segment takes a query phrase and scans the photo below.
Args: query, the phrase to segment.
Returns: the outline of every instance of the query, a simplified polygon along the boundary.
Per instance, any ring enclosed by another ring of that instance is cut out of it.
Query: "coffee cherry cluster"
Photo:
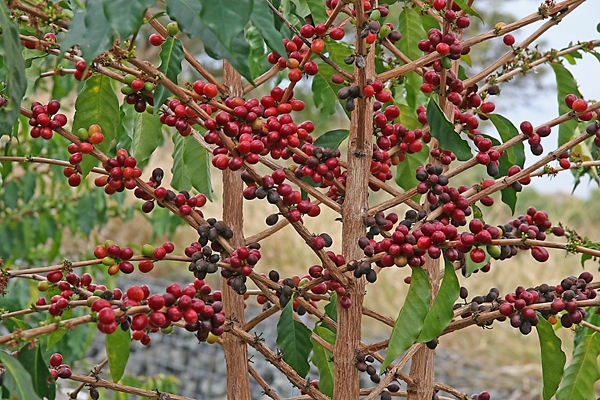
[[[71,377],[72,373],[71,368],[68,364],[63,364],[63,358],[62,354],[58,353],[54,353],[49,360],[49,371],[53,379],[56,380],[59,378],[63,379],[67,379]]]
[[[430,156],[438,161],[440,164],[445,165],[450,165],[452,161],[456,160],[456,156],[455,155],[452,151],[448,150],[444,150],[437,148],[435,148],[430,150]]]
[[[594,122],[586,127],[586,132],[589,134],[593,134],[595,135],[594,140],[594,145],[598,147],[600,147],[600,126],[598,122]],[[562,164],[560,165],[564,168]]]
[[[470,53],[470,48],[463,48],[463,47],[453,31],[449,31],[444,35],[438,28],[431,28],[428,32],[428,39],[421,40],[418,44],[420,50],[426,53],[431,53],[435,51],[441,55],[446,57],[441,60],[442,66],[446,69],[451,68],[451,60],[459,60],[461,55]]]
[[[394,224],[398,223],[398,216],[394,213],[390,213],[386,216],[383,212],[379,212],[373,216],[367,216],[365,219],[365,224],[368,229],[366,237],[371,240],[376,236],[383,232],[387,232],[392,229]]]
[[[283,38],[283,44],[286,50],[287,60],[275,52],[271,52],[267,57],[268,62],[274,65],[278,64],[281,69],[288,68],[288,79],[292,82],[297,82],[301,80],[304,72],[308,75],[315,75],[318,71],[318,64],[313,61],[307,61],[304,65],[300,65],[302,61],[309,49],[305,44],[303,39],[299,36],[295,35],[291,40],[287,38]],[[310,49],[317,54],[324,50],[324,40],[315,33],[323,35],[326,30],[325,24],[320,24],[314,27],[311,25],[306,25],[301,28],[301,36],[308,39],[314,35],[317,36],[310,43]]]
[[[150,93],[154,90],[155,86],[153,82],[143,80],[132,74],[127,74],[124,78],[125,85],[121,86],[121,91],[125,96],[125,103],[134,105],[135,110],[140,113],[146,111],[148,105],[153,106],[153,96],[145,96],[144,92]]]
[[[293,161],[299,164],[293,173],[299,178],[306,177],[310,177],[315,184],[320,184],[324,187],[332,186],[334,178],[338,178],[341,173],[341,169],[339,165],[339,158],[341,154],[339,149],[334,149],[318,147],[306,142],[301,149],[308,157],[305,159],[295,153],[292,157]]]
[[[374,104],[374,109],[377,110],[381,108],[383,103],[389,103],[392,99],[391,92],[385,89],[383,83],[380,81],[375,81],[367,80],[367,84],[363,89],[364,96],[369,97],[375,96],[376,101]],[[350,112],[354,110],[355,106],[354,100],[362,95],[359,86],[353,83],[349,86],[345,86],[339,89],[337,94],[338,98],[345,101],[344,106]],[[339,75],[333,75],[332,80],[334,83],[339,84],[345,83],[344,78]],[[356,62],[353,55],[352,62]]]
[[[66,125],[67,121],[66,115],[58,112],[60,108],[60,102],[56,100],[51,100],[48,104],[43,105],[39,102],[32,102],[31,109],[33,115],[29,120],[29,125],[32,127],[30,132],[31,138],[37,138],[41,136],[43,139],[48,140],[52,138],[54,130],[58,129]]]
[[[370,355],[366,355],[366,354],[362,352],[358,352],[356,355],[356,368],[361,372],[366,372],[369,376],[372,382],[376,384],[380,383],[380,377],[376,369],[373,365],[375,361],[374,357]],[[397,385],[397,383],[393,382],[389,384],[391,385]],[[395,389],[395,386],[393,386],[392,389]]]
[[[247,290],[246,284],[247,276],[251,275],[254,267],[261,257],[259,243],[253,243],[248,246],[243,246],[237,249],[228,257],[223,260],[226,263],[230,264],[231,269],[221,269],[221,275],[227,280],[227,284],[237,293],[241,295],[245,294]]]
[[[538,156],[543,153],[543,147],[541,144],[541,139],[549,135],[551,131],[550,127],[545,125],[538,128],[535,132],[532,124],[528,121],[523,121],[520,125],[520,129],[523,134],[529,137],[528,142],[531,151],[534,155]]]
[[[534,207],[528,207],[526,215],[521,215],[504,226],[507,233],[511,233],[516,237],[524,239],[546,240],[546,231],[552,228],[552,223],[548,218],[548,214],[544,211],[539,211]],[[539,262],[544,262],[548,260],[549,256],[548,252],[545,247],[535,246],[531,250],[532,256]],[[556,233],[560,234],[562,229],[556,229]],[[528,249],[528,246],[521,246],[520,249]]]
[[[170,333],[173,328],[171,324],[183,319],[185,323],[185,329],[191,332],[195,332],[199,341],[208,341],[212,343],[223,333],[225,318],[221,301],[221,292],[212,290],[203,280],[196,279],[193,283],[188,284],[183,290],[178,284],[173,283],[166,288],[166,293],[162,295],[155,294],[151,296],[146,287],[133,286],[128,289],[124,298],[123,306],[130,306],[146,304],[152,311],[148,314],[136,314],[131,319],[130,326],[132,330],[132,338],[139,341],[144,345],[148,345],[151,340],[149,333],[160,330],[164,333]]]
[[[565,98],[565,104],[576,113],[579,113],[578,118],[583,121],[589,121],[594,118],[594,114],[592,111],[588,111],[588,105],[587,101],[583,99],[579,99],[575,94],[568,94]]]
[[[487,391],[483,391],[478,394],[475,394],[471,395],[470,399],[473,400],[489,400],[491,399],[491,395]]]
[[[108,291],[104,285],[100,285],[92,284],[92,278],[90,274],[85,273],[80,278],[77,274],[70,272],[65,276],[62,270],[55,270],[47,273],[46,280],[38,282],[38,290],[45,293],[49,288],[51,284],[55,284],[60,293],[51,297],[48,311],[51,316],[60,316],[64,310],[68,308],[70,300],[75,292],[81,297],[86,298],[87,294],[82,289],[92,292],[96,298],[103,297],[116,298],[119,294],[121,290]],[[40,297],[35,301],[36,306],[43,306],[47,305],[47,301],[45,297]]]
[[[207,245],[210,240],[211,246],[215,251],[221,251],[222,249],[220,245],[217,241],[219,237],[223,237],[224,239],[228,240],[232,238],[234,234],[231,228],[226,225],[223,221],[219,221],[214,218],[208,218],[206,221],[208,225],[202,225],[198,227],[197,231],[199,235],[198,243],[201,247]]]
[[[194,110],[187,106],[181,103],[181,101],[175,99],[169,102],[169,108],[172,113],[164,113],[160,115],[160,122],[168,126],[175,127],[178,132],[183,136],[189,136],[191,133],[191,126],[196,123],[196,118],[197,116]]]
[[[320,265],[314,265],[309,268],[307,277],[310,279],[315,278],[323,278],[325,281],[312,287],[311,291],[316,294],[324,294],[330,291],[334,291],[339,296],[346,296],[346,291],[340,282],[336,281],[324,267]],[[342,254],[336,254],[332,251],[328,251],[327,254],[330,259],[334,262],[337,267],[341,267],[346,264],[345,259]]]
[[[291,185],[284,183],[285,179],[285,172],[282,170],[275,170],[272,174],[263,176],[261,183],[258,186],[253,177],[246,171],[242,172],[242,178],[247,186],[243,192],[244,199],[251,200],[256,198],[261,199],[267,198],[268,202],[272,204],[276,204],[282,201],[289,209],[286,216],[290,222],[294,223],[302,220],[302,215],[307,215],[313,217],[320,215],[320,207],[316,204],[312,204],[308,197],[303,200],[300,192],[293,189]],[[280,214],[275,213],[268,216],[266,220],[267,225],[271,226],[277,223]]]
[[[499,171],[499,160],[503,153],[491,148],[493,144],[490,139],[481,135],[476,135],[473,139],[473,141],[479,151],[476,156],[476,159],[479,164],[486,166],[486,169],[489,176],[494,177],[498,175]]]
[[[189,247],[185,249],[185,254],[191,258],[191,262],[188,268],[194,275],[198,279],[204,279],[207,274],[217,273],[218,269],[218,263],[220,259],[220,255],[217,253],[213,253],[212,247],[208,246],[200,247],[199,242],[193,242]]]
[[[140,177],[142,173],[140,169],[136,167],[137,163],[136,159],[128,154],[127,150],[123,149],[118,149],[115,158],[110,158],[102,163],[104,168],[108,173],[108,175],[102,175],[96,178],[94,182],[96,186],[103,187],[106,194],[111,195],[117,192],[121,192],[125,189],[133,190],[137,188],[137,183],[135,179]]]

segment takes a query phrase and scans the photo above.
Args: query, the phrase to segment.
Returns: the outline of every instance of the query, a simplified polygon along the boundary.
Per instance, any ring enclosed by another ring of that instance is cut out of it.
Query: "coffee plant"
[[[100,388],[158,399],[188,399],[180,395],[128,385],[121,381],[133,340],[145,345],[174,329],[189,331],[189,340],[221,345],[224,349],[229,399],[250,399],[250,377],[263,387],[265,397],[282,398],[248,362],[248,347],[254,348],[303,393],[298,399],[389,399],[395,395],[416,399],[490,399],[483,386],[477,394],[466,393],[434,379],[435,348],[445,335],[459,335],[469,326],[489,327],[495,322],[509,324],[525,336],[536,330],[540,344],[544,399],[592,399],[600,371],[599,283],[590,271],[577,271],[558,282],[524,282],[512,292],[468,293],[458,279],[475,279],[513,256],[530,269],[552,257],[578,254],[581,265],[600,256],[600,245],[562,224],[558,216],[530,206],[522,216],[515,212],[518,194],[536,177],[573,172],[577,182],[586,175],[598,181],[600,137],[599,103],[584,99],[566,64],[588,53],[599,59],[600,40],[572,43],[561,50],[543,51],[534,43],[586,0],[545,0],[527,16],[508,24],[482,19],[476,2],[461,0],[240,0],[0,1],[0,131],[1,137],[0,254],[2,305],[2,396],[22,400],[54,399],[61,379],[81,384],[69,396],[74,400],[82,389],[97,400]],[[536,126],[529,121],[515,121],[494,112],[502,89],[517,75],[524,75],[549,64],[557,79],[559,108],[554,118]],[[257,272],[267,246],[261,241],[275,234],[282,241],[304,241],[307,253],[296,256],[296,275],[284,276],[284,271]],[[410,287],[397,316],[362,306],[367,288],[370,294],[396,268]],[[153,243],[124,243],[98,233],[110,218],[128,224],[136,210],[144,212],[156,232]],[[187,285],[172,284],[154,292],[144,285],[116,288],[114,275],[157,272],[167,263],[182,265]],[[74,366],[73,349],[93,334],[105,335],[107,359],[86,376]],[[504,47],[505,53],[478,71],[471,66],[471,54],[490,41]],[[166,137],[174,143],[170,179],[149,159]],[[210,177],[211,166],[222,173],[222,215],[210,215],[203,207],[214,198]],[[269,211],[263,226],[244,226],[243,205],[246,200]],[[268,347],[255,328],[268,318],[277,319],[277,348]],[[157,237],[172,238],[178,219],[188,227],[192,242],[183,249]],[[370,344],[361,340],[362,327],[393,327],[388,339]],[[556,329],[576,331],[573,356],[568,364]],[[338,214],[330,232],[311,232],[310,219],[329,218],[323,208]],[[515,214],[510,220],[496,221],[486,218],[486,209],[507,206]],[[485,170],[487,177],[462,186],[454,179],[474,170]],[[244,311],[247,301],[261,304],[263,312],[248,320]],[[323,130],[329,118],[344,119],[347,129]],[[157,66],[143,59],[141,50],[160,52]],[[481,18],[485,32],[469,36],[472,20]],[[202,41],[203,53],[188,51],[193,39]],[[538,29],[518,42],[521,29],[533,25]],[[33,293],[30,303],[10,296],[18,292]],[[281,233],[290,224],[296,237]],[[373,384],[360,385],[363,372]],[[308,376],[312,363],[319,378]],[[304,120],[308,108],[316,120]],[[558,143],[546,138],[555,130]],[[100,375],[108,363],[110,377]],[[207,67],[220,61],[222,70]],[[183,75],[198,77],[185,83]],[[532,155],[526,164],[526,145]]]

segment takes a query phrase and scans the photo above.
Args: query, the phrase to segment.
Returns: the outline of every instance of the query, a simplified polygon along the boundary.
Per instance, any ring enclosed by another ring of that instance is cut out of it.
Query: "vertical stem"
[[[368,182],[372,152],[373,103],[371,98],[359,97],[356,101],[356,110],[352,113],[348,149],[348,165],[346,183],[346,194],[342,209],[343,230],[342,235],[342,250],[346,260],[358,259],[363,255],[357,244],[358,240],[367,233],[363,218],[368,207]],[[351,277],[347,290],[353,305],[347,310],[338,305],[338,326],[337,339],[333,350],[335,371],[334,376],[334,400],[358,399],[360,391],[359,372],[355,366],[355,355],[360,344],[362,307],[365,287],[365,278],[357,279]],[[367,78],[374,78],[374,47],[366,54],[365,41],[357,35],[357,54],[367,56],[365,69],[355,68],[354,73],[356,82],[362,92]],[[357,0],[355,3],[358,31],[363,20],[363,0]]]
[[[248,352],[247,345],[241,341],[235,335],[225,332],[222,337],[225,355],[228,399],[233,400],[251,400],[248,365]],[[230,242],[234,249],[244,245],[243,228],[243,182],[241,178],[241,171],[232,171],[226,168],[223,172],[223,220],[235,233]],[[244,309],[244,298],[238,294],[227,285],[226,280],[222,277],[222,297],[226,318],[233,318],[241,324],[245,324]],[[224,59],[223,68],[224,84],[228,87],[232,96],[243,96],[243,88],[240,74]]]

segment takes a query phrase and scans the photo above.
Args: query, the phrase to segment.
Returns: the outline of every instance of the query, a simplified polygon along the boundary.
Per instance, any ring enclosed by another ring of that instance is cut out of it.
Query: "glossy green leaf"
[[[502,160],[499,166],[500,176],[506,176],[509,168],[513,165],[517,165],[522,168],[524,166],[525,156],[524,146],[522,142],[520,142],[504,151],[506,158]],[[488,114],[487,116],[496,128],[503,142],[506,142],[520,134],[517,128],[513,125],[511,121],[499,114]]]
[[[5,327],[10,331],[8,332],[13,332],[18,329],[31,329],[31,325],[30,325],[26,322],[20,319],[13,317],[3,320],[3,323]]]
[[[233,52],[233,42],[238,35],[243,32],[244,28],[250,17],[253,6],[253,0],[236,0],[234,8],[228,0],[200,0],[201,5],[200,18],[205,25],[211,29],[223,46]]]
[[[0,108],[0,134],[12,134],[12,128],[19,116],[21,103],[27,87],[27,81],[24,73],[25,67],[20,39],[20,33],[18,25],[11,18],[11,13],[7,6],[6,2],[0,2],[0,25],[2,28],[2,36],[0,54],[4,60],[4,67],[0,72],[0,80],[5,81],[6,85],[5,95],[8,94],[8,103]],[[7,75],[1,73],[5,69]]]
[[[428,342],[433,339],[438,337],[444,330],[452,320],[454,315],[453,308],[455,302],[458,298],[460,290],[460,285],[455,272],[454,265],[445,259],[445,269],[444,276],[437,295],[425,319],[423,327],[418,339],[419,342]]]
[[[336,85],[331,82],[331,77],[336,71],[328,65],[320,64],[318,73],[313,77],[312,86],[313,99],[315,107],[319,109],[320,113],[320,120],[325,121],[330,116],[336,113],[336,106],[339,102],[337,95],[337,91],[343,86],[339,85]]]
[[[155,4],[156,0],[103,0],[103,9],[111,28],[116,31],[122,41],[137,31],[141,26],[144,20],[145,14],[145,10]]]
[[[30,374],[35,392],[42,398],[47,398],[50,400],[54,400],[56,395],[55,381],[51,377],[48,367],[48,362],[43,359],[41,348],[39,344],[33,347],[29,344],[25,344],[18,352],[18,360],[29,373]]]
[[[293,303],[291,300],[282,311],[277,326],[277,335],[276,342],[279,349],[282,352],[284,361],[290,365],[302,378],[306,377],[310,369],[308,361],[309,355],[312,349],[311,340],[311,331],[303,324],[293,319]]]
[[[79,45],[84,59],[88,65],[98,55],[110,49],[113,43],[113,33],[108,20],[103,10],[104,6],[103,1],[87,1],[85,11],[76,13],[69,25],[69,29],[64,39],[61,44],[61,56],[74,45]]]
[[[173,37],[168,37],[161,47],[160,55],[161,63],[157,70],[161,71],[171,82],[177,83],[178,76],[181,72],[182,68],[181,65],[182,61],[185,57],[181,41]],[[158,84],[155,90],[154,97],[154,114],[157,114],[160,109],[160,107],[171,94],[162,84]]]
[[[417,46],[419,41],[423,40],[424,37],[427,37],[427,33],[423,27],[421,20],[421,16],[414,8],[404,8],[400,14],[398,20],[398,30],[402,35],[402,39],[396,43],[398,48],[413,61],[423,56],[423,52]]]
[[[124,110],[121,124],[131,141],[130,153],[132,157],[135,157],[137,161],[137,167],[143,169],[147,164],[151,155],[159,147],[163,140],[162,125],[159,120],[158,116],[146,112],[140,113],[136,112],[132,106],[125,104],[123,108]]]
[[[584,335],[574,350],[572,361],[565,369],[562,383],[556,393],[556,400],[584,400],[596,398],[594,388],[594,384],[600,377],[600,369],[597,359],[600,352],[600,345],[598,337],[598,331],[593,333],[585,336]]]
[[[101,144],[94,146],[105,153],[110,149],[110,144],[115,137],[118,124],[119,124],[119,106],[117,97],[112,87],[110,78],[104,75],[99,74],[93,76],[86,81],[84,86],[77,98],[75,105],[76,112],[74,118],[72,131],[75,132],[80,128],[88,129],[92,124],[98,124],[102,127],[102,132],[105,138]],[[84,155],[81,165],[82,171],[84,178],[99,161],[90,155]]]
[[[539,321],[536,327],[539,339],[540,345],[542,367],[543,387],[543,400],[549,400],[555,394],[563,375],[563,369],[566,362],[566,358],[565,354],[561,348],[561,340],[556,334],[551,324],[538,313]]]
[[[328,17],[325,6],[325,2],[320,0],[300,0],[301,3],[305,3],[308,8],[313,19],[315,25],[320,23],[324,23],[327,21]]]
[[[248,61],[250,70],[252,76],[258,76],[269,69],[271,66],[268,62],[264,39],[254,25],[249,25],[245,31],[245,39],[250,48],[250,52]]]
[[[423,150],[418,153],[407,154],[406,159],[397,165],[396,170],[395,180],[398,185],[405,190],[409,190],[416,186],[419,182],[416,178],[416,171],[417,167],[426,165],[428,161],[428,153],[429,155],[428,147],[425,145]]]
[[[381,367],[381,372],[401,354],[410,348],[411,345],[415,343],[422,329],[424,321],[429,310],[431,293],[429,281],[426,273],[422,267],[416,267],[412,269],[411,283],[403,306],[400,311],[390,337],[388,349],[385,359]]]
[[[455,0],[454,2],[464,11],[468,14],[476,17],[480,19],[483,23],[484,21],[480,14],[470,7],[465,0]]]
[[[210,167],[209,154],[206,149],[191,137],[184,137],[177,133],[173,133],[173,141],[175,145],[173,153],[173,165],[171,170],[173,174],[171,184],[174,189],[179,190],[190,190],[192,187],[205,195],[209,200],[213,201],[213,191],[210,179]]]
[[[250,20],[264,39],[266,43],[272,50],[281,55],[288,55],[282,41],[284,38],[283,34],[274,26],[274,19],[279,17],[276,17],[271,9],[265,1],[261,0],[256,0],[254,3],[252,12],[250,16]]]
[[[335,130],[331,130],[318,137],[314,144],[315,146],[333,149],[338,149],[342,142],[348,138],[349,132],[347,129],[337,129]]]
[[[125,331],[118,327],[114,333],[105,335],[105,344],[111,378],[115,383],[119,381],[123,375],[129,358],[131,342],[131,337],[129,329]]]
[[[330,397],[333,397],[334,381],[334,370],[333,357],[332,353],[327,350],[311,338],[313,354],[311,360],[311,361],[317,368],[319,372],[319,391]],[[333,346],[335,343],[336,337],[335,333],[324,327],[316,325],[313,331],[316,334]]]
[[[558,111],[560,115],[568,113],[572,111],[566,104],[564,100],[567,94],[575,94],[578,98],[582,98],[578,88],[577,83],[569,70],[559,63],[549,63],[555,74],[557,85],[557,93]],[[570,119],[559,125],[558,145],[560,146],[569,141],[573,137],[573,133],[577,126],[577,121]]]
[[[206,53],[212,58],[218,60],[227,59],[240,74],[250,81],[253,79],[249,66],[249,60],[250,48],[244,37],[243,31],[236,37],[232,45],[233,49],[229,50],[219,42],[217,35],[209,28],[204,24],[200,18],[201,4],[198,0],[166,0],[167,14],[174,20],[178,22],[180,29],[190,37],[202,40]]]
[[[430,99],[427,108],[426,114],[430,128],[431,135],[438,140],[442,149],[451,150],[456,156],[459,161],[466,161],[472,157],[471,149],[465,140],[464,140],[455,132],[454,125],[446,117],[435,100]]]
[[[35,391],[32,383],[32,379],[29,373],[21,364],[17,359],[8,354],[3,351],[0,351],[0,363],[1,361],[5,370],[3,377],[2,386],[7,388],[11,396],[18,400],[42,400]]]

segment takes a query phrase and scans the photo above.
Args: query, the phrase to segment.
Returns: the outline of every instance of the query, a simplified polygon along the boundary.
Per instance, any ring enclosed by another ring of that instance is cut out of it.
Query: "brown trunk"
[[[222,337],[225,355],[228,399],[233,400],[251,400],[249,380],[248,361],[248,352],[247,345],[240,341],[235,335],[224,333]],[[236,249],[244,244],[243,229],[243,201],[242,192],[244,188],[241,176],[241,171],[232,171],[227,169],[223,171],[223,221],[236,233],[229,243]],[[222,299],[227,319],[232,318],[245,325],[244,312],[244,299],[227,285],[226,281],[222,278]],[[241,96],[243,92],[241,78],[240,76],[227,61],[224,61],[223,69],[224,83],[229,89],[232,96]]]
[[[433,393],[434,381],[434,361],[435,351],[423,346],[413,355],[410,371],[410,376],[415,380],[415,385],[408,388],[408,400],[426,400],[431,399]],[[432,259],[429,256],[424,267],[429,279],[432,294],[431,299],[432,304],[439,288],[439,263],[440,259]]]
[[[364,255],[357,244],[358,240],[366,234],[366,228],[363,218],[368,207],[368,182],[372,152],[372,138],[373,114],[372,99],[358,98],[356,102],[356,108],[352,115],[348,148],[348,163],[345,198],[342,209],[343,230],[342,235],[342,248],[343,254],[347,261],[360,258]],[[344,309],[338,303],[338,326],[337,339],[333,350],[335,370],[334,379],[334,399],[339,400],[358,399],[360,391],[359,372],[355,366],[355,356],[361,340],[361,326],[362,308],[365,286],[365,278],[357,279],[352,277],[347,291],[353,304],[349,309]],[[366,78],[373,78],[374,72],[374,54],[372,50],[366,58],[366,67],[362,69],[355,68],[356,82],[362,90],[365,84]],[[359,40],[363,45],[356,48],[358,54],[364,54],[364,40]],[[357,15],[362,14],[361,10],[357,9]]]

